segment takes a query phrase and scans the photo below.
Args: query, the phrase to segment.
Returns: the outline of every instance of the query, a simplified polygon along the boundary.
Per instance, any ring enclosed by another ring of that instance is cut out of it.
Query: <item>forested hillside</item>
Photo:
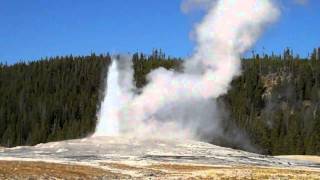
[[[85,136],[89,133],[94,131],[96,111],[100,92],[100,88],[107,64],[110,63],[110,56],[98,56],[92,55],[88,57],[57,57],[29,63],[21,63],[10,66],[0,65],[0,135],[1,145],[5,146],[28,145],[44,142],[81,137]]]
[[[104,81],[111,58],[108,54],[97,56],[93,54],[85,57],[58,57],[27,63],[21,63],[13,65],[0,65],[0,141],[2,146],[31,145],[44,142],[83,137],[93,132],[96,124],[96,113],[99,107],[99,102],[103,95]],[[235,127],[246,133],[252,144],[258,151],[267,154],[320,154],[320,62],[319,57],[320,49],[316,49],[312,54],[310,59],[302,59],[296,56],[288,49],[281,55],[254,55],[253,58],[243,60],[243,74],[234,80],[228,94],[218,99],[229,116],[223,120],[226,132]],[[167,57],[160,51],[155,50],[152,55],[134,54],[133,58],[135,74],[134,75],[136,86],[142,88],[147,82],[145,77],[151,70],[161,66],[182,72],[181,59]],[[212,137],[212,143],[220,144],[238,148],[237,144]]]
[[[243,74],[232,82],[232,87],[227,95],[222,98],[224,103],[230,112],[230,118],[238,127],[246,132],[249,136],[252,144],[260,148],[261,152],[268,154],[316,154],[320,155],[320,61],[319,57],[320,53],[320,49],[312,53],[311,60],[305,59],[300,59],[298,56],[294,57],[288,48],[281,56],[265,56],[261,58],[257,55],[255,58],[243,61]]]

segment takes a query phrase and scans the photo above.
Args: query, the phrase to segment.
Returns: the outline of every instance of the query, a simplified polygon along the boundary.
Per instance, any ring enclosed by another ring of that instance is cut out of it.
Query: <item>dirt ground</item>
[[[6,161],[5,161],[0,161],[0,179],[320,179],[320,170],[302,169],[271,168],[265,167],[241,166],[232,167],[224,166],[205,166],[185,164],[155,164],[142,166],[116,163],[101,163],[100,167],[95,167],[76,165],[71,165],[51,163],[39,162]]]

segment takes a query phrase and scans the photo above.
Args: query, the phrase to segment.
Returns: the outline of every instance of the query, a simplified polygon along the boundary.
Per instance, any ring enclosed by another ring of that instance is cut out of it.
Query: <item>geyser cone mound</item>
[[[277,179],[281,177],[293,177],[297,179],[305,178],[312,179],[320,176],[320,165],[315,163],[303,161],[297,161],[266,156],[225,148],[202,142],[184,140],[148,139],[141,139],[126,137],[93,137],[90,138],[42,144],[32,147],[20,147],[0,150],[0,180],[3,172],[5,178],[22,179],[29,178],[48,179],[52,178],[63,179],[85,178],[86,179],[168,179],[207,178],[207,179],[236,178],[264,179],[269,178]]]
[[[147,139],[124,137],[92,137],[90,138],[42,144],[32,147],[20,147],[0,150],[0,159],[4,159],[12,157],[22,160],[24,159],[46,161],[82,163],[96,165],[102,162],[120,162],[145,163],[186,163],[212,165],[249,165],[268,166],[291,167],[297,166],[316,167],[320,165],[300,161],[284,160],[273,157],[260,155],[243,151],[221,147],[202,142],[185,140],[159,139]]]

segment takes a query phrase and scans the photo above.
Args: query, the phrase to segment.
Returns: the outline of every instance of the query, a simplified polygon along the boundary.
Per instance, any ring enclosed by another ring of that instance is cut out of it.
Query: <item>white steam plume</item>
[[[144,135],[146,133],[153,135],[181,137],[193,138],[197,137],[198,131],[208,131],[218,133],[219,129],[219,114],[215,109],[215,99],[220,96],[226,93],[233,78],[240,74],[240,56],[253,45],[267,24],[273,22],[279,14],[278,10],[273,4],[271,0],[220,0],[212,4],[207,14],[204,19],[196,28],[196,40],[197,44],[194,55],[184,63],[185,73],[178,73],[160,68],[150,73],[148,77],[149,83],[143,90],[142,94],[135,97],[126,108],[122,110],[122,131],[132,134]]]
[[[279,14],[278,10],[270,0],[205,0],[206,4],[209,5],[208,11],[203,20],[195,29],[196,41],[196,47],[193,56],[184,62],[184,72],[180,73],[160,68],[153,71],[148,75],[148,84],[142,91],[142,93],[133,97],[129,90],[133,87],[131,83],[132,79],[124,81],[127,89],[121,91],[125,98],[125,103],[121,104],[120,109],[115,109],[118,117],[114,117],[119,123],[119,130],[121,134],[148,137],[192,138],[195,139],[199,138],[199,134],[209,136],[223,136],[223,132],[220,119],[223,114],[217,107],[216,99],[227,92],[230,84],[234,77],[240,74],[240,56],[252,46],[262,32],[265,26],[275,20]],[[198,0],[188,0],[189,4],[201,2]],[[102,119],[112,119],[113,117],[102,117]]]

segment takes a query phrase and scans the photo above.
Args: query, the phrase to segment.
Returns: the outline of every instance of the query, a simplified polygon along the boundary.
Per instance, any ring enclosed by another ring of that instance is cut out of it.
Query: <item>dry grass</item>
[[[161,170],[165,170],[169,172],[172,172],[184,174],[183,177],[193,179],[320,179],[320,171],[301,170],[278,168],[257,167],[249,166],[226,167],[204,166],[183,165],[175,164],[161,164],[157,165],[147,166],[150,168]]]
[[[234,167],[232,168],[228,168],[214,169],[203,172],[199,172],[197,176],[197,177],[206,178],[228,179],[298,179],[320,179],[320,171],[300,170],[287,169],[275,168],[251,167]]]
[[[316,156],[302,155],[289,155],[285,156],[278,156],[276,157],[282,158],[296,160],[300,160],[312,162],[316,163],[320,163],[320,156]]]
[[[95,179],[108,178],[115,179],[130,178],[126,175],[115,173],[97,168],[87,166],[71,165],[57,164],[53,163],[35,162],[10,161],[0,161],[0,179],[59,179]]]

